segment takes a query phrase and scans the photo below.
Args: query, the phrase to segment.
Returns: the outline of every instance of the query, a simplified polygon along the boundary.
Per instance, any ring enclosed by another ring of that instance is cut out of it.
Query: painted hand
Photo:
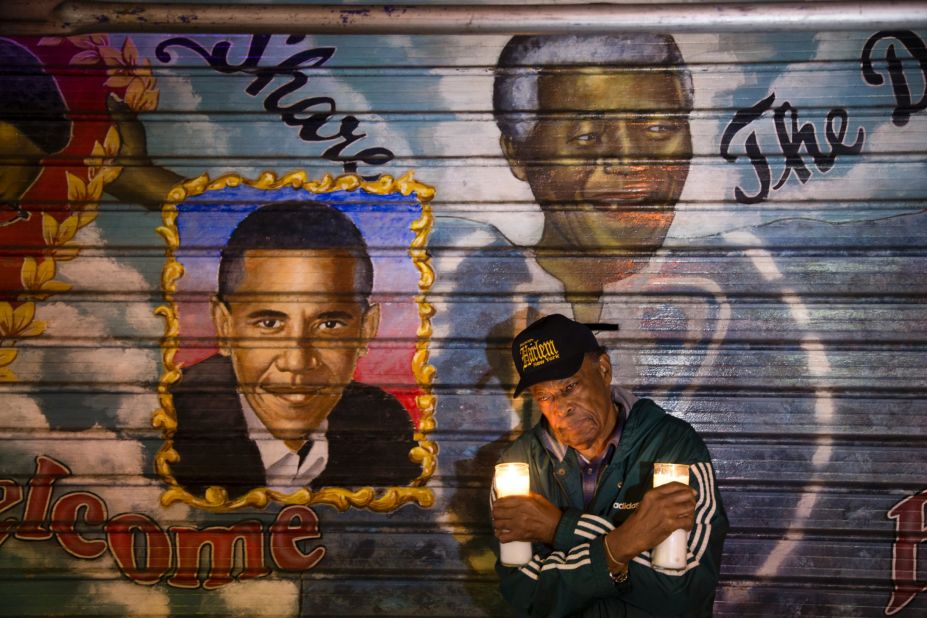
[[[146,130],[143,124],[125,102],[111,93],[107,100],[107,105],[120,137],[120,150],[113,163],[121,167],[123,172],[105,189],[108,193],[128,203],[137,203],[153,209],[159,209],[169,190],[183,179],[179,175],[153,164],[148,154]]]
[[[136,115],[125,102],[114,94],[110,94],[107,99],[107,107],[119,133],[120,139],[120,148],[118,156],[115,161],[119,165],[130,165],[150,164],[147,151],[147,138],[144,126]]]

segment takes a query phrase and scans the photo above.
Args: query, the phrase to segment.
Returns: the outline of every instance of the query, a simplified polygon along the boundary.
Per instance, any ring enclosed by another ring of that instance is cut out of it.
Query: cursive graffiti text
[[[873,67],[872,55],[877,43],[884,40],[897,40],[917,62],[921,73],[920,80],[923,90],[918,100],[913,100],[903,61],[897,56],[895,43],[889,43],[886,48],[885,57],[889,77],[896,104],[892,116],[892,123],[899,127],[905,126],[913,114],[927,109],[927,45],[912,31],[881,31],[870,37],[864,47],[861,58],[861,62],[863,77],[867,84],[878,87],[884,84],[884,78]]]
[[[335,131],[324,131],[337,111],[335,100],[325,96],[307,97],[288,105],[282,102],[284,98],[300,90],[309,82],[309,78],[302,69],[323,67],[335,53],[335,47],[322,47],[300,50],[274,66],[261,66],[260,62],[271,39],[271,35],[253,35],[246,58],[238,65],[229,64],[230,41],[219,41],[209,51],[192,38],[174,37],[160,42],[154,51],[159,62],[171,62],[170,48],[179,47],[188,49],[199,55],[216,71],[227,74],[242,72],[254,75],[253,81],[244,90],[250,96],[260,95],[277,76],[288,77],[289,81],[280,85],[265,96],[263,104],[265,110],[279,114],[285,125],[299,127],[299,138],[308,142],[335,142],[322,153],[322,158],[342,164],[345,172],[355,173],[359,162],[374,166],[386,164],[395,157],[391,151],[382,147],[365,148],[352,154],[347,152],[349,147],[366,137],[366,133],[357,132],[360,123],[354,115],[345,115]],[[290,35],[286,41],[286,45],[295,45],[305,39],[305,35]]]
[[[810,123],[799,124],[799,111],[786,101],[773,110],[773,120],[779,148],[784,160],[784,170],[772,190],[781,188],[793,172],[802,184],[806,183],[812,174],[801,151],[802,147],[822,174],[832,169],[838,156],[859,153],[862,149],[865,138],[864,128],[857,128],[855,141],[851,144],[844,142],[848,131],[849,119],[847,111],[840,108],[832,109],[827,113],[824,133],[829,149],[825,150],[821,148],[815,126]],[[766,154],[758,142],[755,122],[759,121],[768,110],[772,109],[776,94],[772,93],[751,107],[738,110],[724,131],[721,142],[720,153],[727,162],[734,162],[739,156],[730,152],[731,143],[737,134],[750,127],[750,131],[745,140],[746,153],[749,158],[759,185],[758,191],[752,195],[747,193],[739,186],[735,188],[735,197],[739,203],[748,204],[757,203],[766,199],[770,191],[772,171]]]

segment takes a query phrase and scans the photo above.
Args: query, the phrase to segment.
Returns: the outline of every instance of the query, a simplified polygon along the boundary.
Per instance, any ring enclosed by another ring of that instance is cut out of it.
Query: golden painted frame
[[[158,386],[159,406],[153,415],[152,426],[162,429],[165,441],[155,457],[155,469],[169,486],[161,495],[160,502],[164,507],[180,502],[211,511],[226,511],[248,506],[265,507],[272,499],[284,504],[329,504],[343,511],[352,506],[381,512],[395,509],[407,502],[430,508],[434,502],[433,490],[424,486],[434,473],[437,463],[438,445],[427,438],[435,428],[435,396],[432,389],[435,370],[429,363],[428,345],[432,334],[431,319],[435,311],[424,296],[435,280],[426,247],[427,238],[434,224],[430,204],[435,192],[432,187],[415,181],[410,171],[397,179],[384,174],[372,182],[352,174],[333,177],[327,174],[320,181],[310,181],[304,171],[294,171],[278,177],[273,172],[264,172],[255,180],[248,180],[237,174],[226,174],[212,181],[207,174],[180,183],[171,190],[162,209],[163,225],[155,230],[166,242],[166,259],[161,278],[161,285],[166,303],[154,311],[165,319],[165,333],[162,343],[163,371]],[[177,418],[170,389],[182,376],[181,368],[173,362],[180,344],[178,310],[174,297],[179,279],[183,276],[184,267],[175,257],[180,241],[177,224],[178,205],[193,196],[242,184],[265,190],[279,189],[287,186],[317,194],[360,189],[375,196],[397,193],[407,196],[415,194],[421,206],[421,215],[410,227],[416,235],[409,249],[410,256],[419,273],[418,292],[415,298],[419,317],[412,371],[422,393],[415,399],[421,414],[414,436],[419,445],[411,450],[411,459],[422,466],[422,474],[408,486],[380,488],[365,487],[354,490],[336,487],[324,487],[318,490],[303,488],[289,494],[265,488],[257,488],[232,501],[222,486],[208,487],[203,497],[193,495],[180,486],[172,474],[170,464],[179,460],[179,454],[173,448],[173,436],[177,427]]]

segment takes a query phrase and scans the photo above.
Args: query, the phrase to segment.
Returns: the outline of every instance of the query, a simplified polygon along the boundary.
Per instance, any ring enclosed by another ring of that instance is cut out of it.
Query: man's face
[[[587,354],[579,371],[568,378],[543,382],[532,386],[528,389],[548,423],[558,441],[579,451],[588,457],[598,455],[613,430],[617,415],[611,397],[610,387],[612,374],[608,356],[603,354],[595,358]]]
[[[212,317],[221,341],[220,352],[231,359],[239,387],[255,412],[274,437],[285,440],[303,439],[325,419],[340,399],[344,388],[351,380],[359,357],[366,349],[366,342],[376,335],[379,316],[378,305],[368,308],[355,296],[357,259],[333,251],[246,251],[243,261],[244,277],[225,303],[215,299],[212,308]]]
[[[545,214],[546,224],[554,227],[574,246],[593,248],[659,249],[674,217],[674,209],[687,177],[692,148],[683,89],[679,77],[669,72],[595,69],[570,71],[539,76],[538,95],[540,117],[528,139],[519,145],[503,137],[503,146],[515,176],[527,182]]]

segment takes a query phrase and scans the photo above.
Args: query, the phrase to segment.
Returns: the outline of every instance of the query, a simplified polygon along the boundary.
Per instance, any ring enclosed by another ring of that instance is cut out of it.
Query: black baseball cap
[[[595,336],[589,327],[559,314],[551,314],[536,321],[527,327],[514,338],[512,346],[512,357],[520,377],[513,396],[519,396],[525,388],[544,381],[567,378],[579,371],[586,353],[600,351],[600,346]]]

